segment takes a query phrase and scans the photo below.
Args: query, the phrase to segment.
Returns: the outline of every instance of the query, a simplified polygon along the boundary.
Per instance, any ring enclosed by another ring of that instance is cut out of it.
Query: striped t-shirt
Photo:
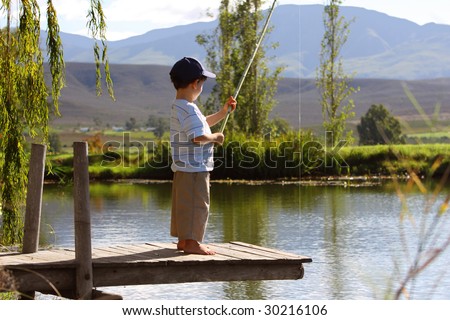
[[[170,127],[171,137],[172,165],[171,167],[172,171],[195,172],[212,171],[214,166],[213,156],[214,144],[210,143],[201,144],[192,142],[192,139],[207,134],[211,134],[211,130],[206,120],[206,118],[195,104],[182,99],[176,99],[172,105]]]

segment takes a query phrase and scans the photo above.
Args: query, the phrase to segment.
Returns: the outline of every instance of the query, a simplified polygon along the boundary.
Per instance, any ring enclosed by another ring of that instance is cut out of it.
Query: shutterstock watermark
[[[349,167],[340,153],[348,141],[342,140],[335,144],[331,132],[325,132],[325,143],[314,140],[304,142],[298,139],[284,141],[274,140],[268,133],[258,141],[227,141],[221,146],[214,146],[214,159],[216,168],[223,166],[227,168],[255,169],[262,166],[272,169],[282,168],[293,169],[303,166],[309,169],[341,167],[345,169]],[[202,155],[206,148],[211,148],[211,145],[184,146],[187,141],[178,141],[178,150],[173,150],[170,141],[147,141],[131,140],[130,133],[124,132],[121,141],[117,140],[106,141],[103,145],[102,150],[103,159],[101,163],[102,167],[137,167],[142,168],[149,167],[157,169],[169,168],[172,162],[171,152],[181,152]],[[198,163],[198,159],[191,157],[192,161],[191,165]]]

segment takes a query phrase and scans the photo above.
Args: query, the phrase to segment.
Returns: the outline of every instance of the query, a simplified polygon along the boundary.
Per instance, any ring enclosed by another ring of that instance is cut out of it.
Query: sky
[[[108,31],[107,36],[109,41],[118,40],[145,33],[154,29],[164,28],[202,21],[209,21],[213,19],[207,15],[208,11],[216,15],[221,0],[103,0],[102,2],[107,20]],[[382,12],[395,17],[408,19],[421,25],[432,22],[450,25],[450,0],[343,0],[342,5],[361,7]],[[79,34],[87,36],[86,16],[89,5],[89,0],[53,0],[58,15],[61,31],[69,33]],[[290,4],[325,4],[326,0],[278,0],[277,5]],[[42,9],[46,7],[46,0],[37,0]],[[266,0],[267,8],[272,4],[272,0]],[[0,20],[0,28],[4,24]],[[45,23],[42,28],[45,29]]]

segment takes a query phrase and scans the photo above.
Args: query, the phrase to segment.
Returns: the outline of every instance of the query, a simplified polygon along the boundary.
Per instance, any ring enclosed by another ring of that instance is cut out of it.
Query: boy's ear
[[[197,89],[197,85],[198,86],[200,81],[197,79],[190,83],[190,87],[191,85],[193,89]]]

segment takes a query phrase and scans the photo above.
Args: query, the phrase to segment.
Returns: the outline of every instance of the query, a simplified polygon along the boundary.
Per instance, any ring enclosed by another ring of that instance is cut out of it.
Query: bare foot
[[[215,255],[215,251],[214,251],[210,249],[206,246],[201,244],[194,240],[185,240],[184,247],[183,249],[185,253],[193,254],[208,255]]]
[[[184,250],[185,244],[186,244],[186,240],[179,240],[177,244],[177,250]]]

